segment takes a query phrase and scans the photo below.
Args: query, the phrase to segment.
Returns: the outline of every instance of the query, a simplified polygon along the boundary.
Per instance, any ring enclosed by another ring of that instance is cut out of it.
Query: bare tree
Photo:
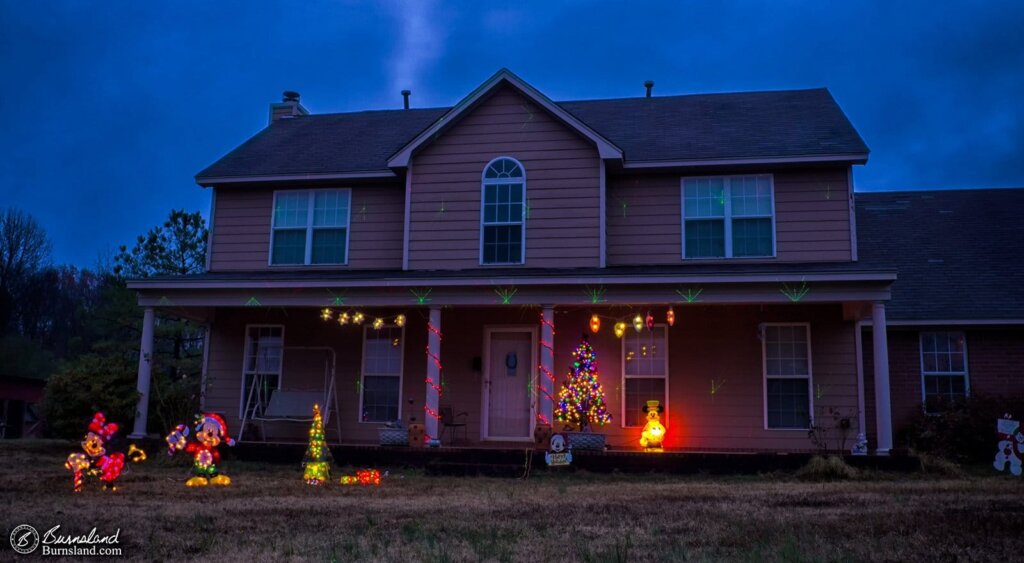
[[[49,262],[51,249],[51,244],[44,230],[32,216],[25,212],[12,207],[7,209],[0,217],[0,333],[6,332],[11,319],[13,307],[19,293],[25,286],[32,275]]]

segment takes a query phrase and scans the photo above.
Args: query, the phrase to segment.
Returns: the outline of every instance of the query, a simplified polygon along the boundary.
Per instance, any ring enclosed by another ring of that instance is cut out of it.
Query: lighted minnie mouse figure
[[[118,447],[117,433],[120,427],[115,423],[107,423],[103,412],[96,412],[88,427],[89,431],[81,444],[83,451],[70,454],[65,463],[65,467],[73,472],[73,490],[80,493],[83,489],[84,478],[86,474],[99,476],[103,490],[116,491],[115,482],[121,474],[125,464],[125,453],[112,451]],[[131,444],[127,453],[133,462],[145,461],[145,452]]]
[[[226,486],[231,484],[231,479],[226,475],[220,473],[217,466],[220,462],[220,455],[217,448],[222,442],[229,446],[235,446],[235,441],[229,437],[226,423],[218,414],[204,413],[196,416],[194,441],[188,442],[189,428],[183,424],[177,426],[166,438],[168,445],[168,454],[172,455],[181,450],[193,455],[192,477],[185,482],[187,487],[205,486],[209,484]]]

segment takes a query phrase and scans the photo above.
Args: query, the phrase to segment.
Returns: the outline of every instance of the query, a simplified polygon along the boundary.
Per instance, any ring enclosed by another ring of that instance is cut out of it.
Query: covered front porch
[[[160,306],[210,323],[202,409],[221,413],[243,441],[305,442],[309,424],[285,421],[260,421],[275,393],[320,392],[326,406],[328,440],[336,445],[379,445],[381,428],[394,420],[424,425],[424,440],[436,440],[443,446],[513,448],[533,444],[536,426],[550,424],[561,431],[556,415],[557,392],[572,367],[572,352],[585,336],[593,348],[611,422],[594,428],[605,435],[610,450],[638,450],[646,401],[659,400],[666,429],[665,450],[688,452],[810,452],[823,447],[809,437],[808,425],[828,426],[825,448],[848,451],[865,425],[858,322],[869,317],[882,324],[891,274],[845,274],[841,276],[792,278],[723,277],[558,279],[491,278],[419,280],[415,283],[332,281],[302,287],[293,279],[279,287],[225,287],[246,281],[207,280],[182,288],[180,282],[159,287],[136,284],[148,320]],[[880,403],[878,436],[871,436],[873,449],[885,454],[891,446],[887,396],[867,399]],[[887,361],[876,361],[873,376],[881,393],[887,391]],[[149,386],[145,352],[140,363],[139,391]],[[135,433],[146,433],[145,406],[140,404]],[[779,361],[798,362],[806,355],[806,370],[788,365],[779,373]],[[794,389],[806,389],[806,401],[792,397]],[[886,352],[884,340],[873,348],[876,355]],[[619,322],[627,326],[622,336],[616,335]]]

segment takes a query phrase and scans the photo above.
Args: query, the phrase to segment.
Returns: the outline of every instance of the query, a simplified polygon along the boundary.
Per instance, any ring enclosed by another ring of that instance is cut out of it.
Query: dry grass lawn
[[[120,491],[104,495],[91,482],[85,493],[72,495],[70,474],[61,463],[74,446],[48,442],[0,443],[0,498],[4,535],[0,561],[14,558],[5,538],[17,524],[29,523],[42,531],[60,523],[64,532],[86,533],[95,525],[102,534],[119,527],[125,557],[146,560],[262,561],[302,560],[325,561],[854,561],[1020,560],[1024,549],[1024,483],[1011,477],[983,474],[958,478],[861,473],[855,480],[823,483],[801,481],[791,474],[739,477],[555,474],[538,472],[528,480],[426,477],[415,471],[394,471],[380,488],[341,487],[313,488],[302,483],[299,467],[229,462],[226,469],[236,482],[229,489],[185,489],[186,466],[167,461],[162,452],[150,452],[152,459],[125,476]]]

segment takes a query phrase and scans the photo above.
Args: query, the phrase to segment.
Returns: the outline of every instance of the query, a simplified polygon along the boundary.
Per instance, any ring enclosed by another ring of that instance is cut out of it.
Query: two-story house
[[[329,411],[330,440],[342,443],[374,442],[383,423],[413,417],[425,422],[427,438],[442,438],[438,417],[465,412],[466,443],[531,441],[535,427],[554,421],[553,403],[583,334],[593,346],[612,421],[601,429],[612,448],[636,448],[649,399],[663,405],[667,448],[731,451],[797,451],[814,449],[807,432],[813,421],[832,425],[831,408],[851,420],[851,436],[863,431],[869,405],[878,452],[892,448],[886,332],[874,331],[872,372],[863,375],[861,322],[884,328],[895,269],[859,263],[851,168],[866,163],[869,150],[826,89],[653,97],[618,99],[554,102],[512,73],[502,69],[451,108],[406,109],[310,115],[293,92],[271,106],[269,126],[196,176],[213,197],[207,274],[132,281],[146,314],[138,383],[143,394],[135,432],[145,433],[154,312],[161,308],[209,322],[203,405],[256,437],[250,422],[287,409],[285,398],[320,392]],[[269,440],[303,436],[306,426],[268,423],[258,429]],[[864,379],[877,382],[866,397]]]

